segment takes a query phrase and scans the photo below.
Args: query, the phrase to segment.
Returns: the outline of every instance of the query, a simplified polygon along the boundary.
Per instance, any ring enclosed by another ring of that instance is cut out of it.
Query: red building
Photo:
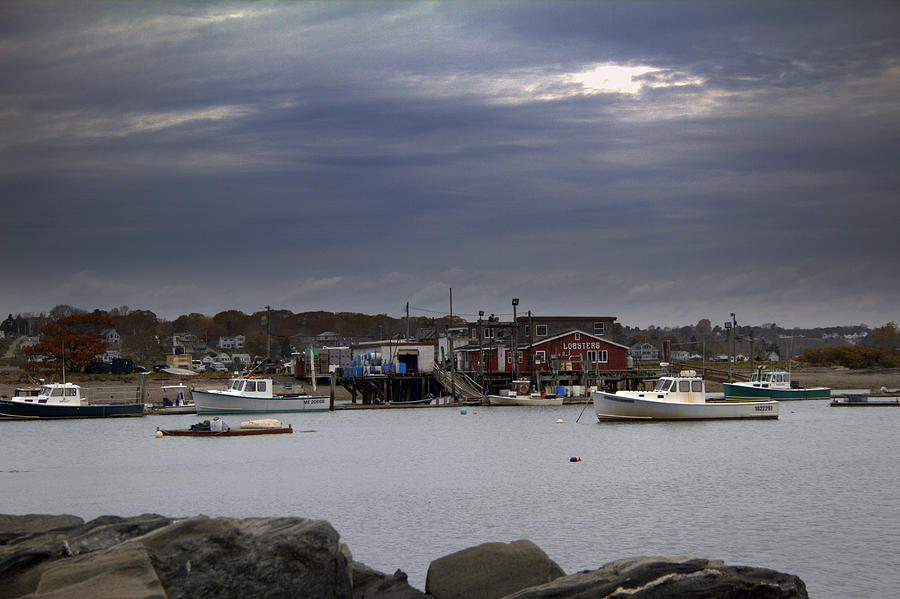
[[[519,342],[519,373],[532,373],[532,363],[535,371],[617,371],[626,370],[628,347],[598,336],[578,330],[570,331],[536,341],[531,345]],[[486,343],[483,348],[476,345],[468,345],[457,350],[458,366],[461,370],[474,371],[481,371],[481,354],[484,356],[485,370],[489,372],[512,372],[513,352],[506,346],[495,343]]]

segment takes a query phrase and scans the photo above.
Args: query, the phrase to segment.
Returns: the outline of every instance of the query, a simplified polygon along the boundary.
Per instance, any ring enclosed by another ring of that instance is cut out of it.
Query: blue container
[[[401,374],[405,374],[406,372],[406,364],[404,363],[399,363],[398,366],[398,373]]]
[[[565,387],[563,386],[558,386],[556,391],[558,397],[564,397],[565,395]]]

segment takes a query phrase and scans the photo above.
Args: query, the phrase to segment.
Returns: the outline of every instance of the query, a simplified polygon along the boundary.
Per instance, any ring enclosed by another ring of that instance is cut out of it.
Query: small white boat
[[[164,394],[163,398],[163,402],[161,406],[155,405],[151,407],[150,413],[163,415],[180,414],[191,414],[196,413],[196,407],[192,399],[189,398],[187,394],[189,391],[187,386],[183,384],[165,385],[161,387]]]
[[[197,414],[267,413],[308,412],[328,411],[330,407],[330,396],[316,396],[296,394],[274,394],[272,378],[239,377],[230,379],[227,388],[223,390],[193,390],[192,394]]]
[[[596,390],[591,393],[596,416],[601,421],[644,420],[694,420],[717,419],[778,419],[778,402],[773,400],[719,401],[707,399],[704,380],[693,371],[683,371],[677,376],[665,376],[660,378],[652,391],[619,391],[614,394]]]
[[[506,390],[502,390],[496,395],[492,394],[487,396],[488,404],[494,406],[510,406],[514,405],[525,406],[559,406],[563,405],[563,396],[549,395],[543,393],[530,391],[530,381],[524,380],[516,380],[512,381],[513,389]]]

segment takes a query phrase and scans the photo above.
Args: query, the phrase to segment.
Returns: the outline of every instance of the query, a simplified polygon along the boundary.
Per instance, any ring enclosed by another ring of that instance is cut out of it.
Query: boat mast
[[[313,392],[316,392],[317,388],[316,387],[315,359],[314,352],[312,345],[309,346],[310,364],[310,369],[312,388]]]

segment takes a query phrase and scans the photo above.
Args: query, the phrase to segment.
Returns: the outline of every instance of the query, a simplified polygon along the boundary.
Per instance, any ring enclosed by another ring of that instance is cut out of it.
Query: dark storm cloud
[[[46,310],[60,302],[90,307],[129,304],[168,315],[279,304],[285,308],[396,312],[405,301],[427,309],[444,309],[449,286],[464,311],[501,311],[515,294],[537,312],[617,315],[627,323],[680,323],[737,311],[758,322],[792,319],[797,324],[896,320],[898,139],[898,11],[889,3],[643,3],[189,3],[9,3],[0,19],[4,84],[0,91],[0,195],[12,245],[43,239],[2,276],[6,311]]]

